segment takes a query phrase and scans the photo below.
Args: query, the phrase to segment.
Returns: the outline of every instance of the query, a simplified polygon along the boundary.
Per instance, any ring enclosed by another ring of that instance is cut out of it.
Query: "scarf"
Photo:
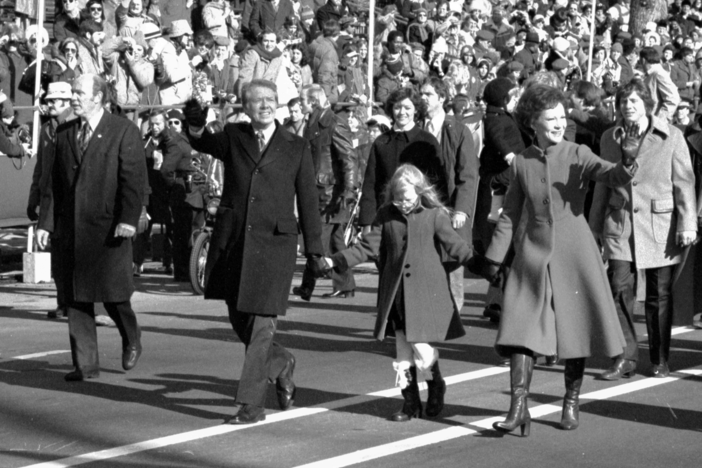
[[[270,52],[265,50],[261,44],[257,44],[253,46],[252,45],[252,49],[257,52],[261,59],[265,60],[269,62],[276,58],[282,56],[282,52],[276,47]]]

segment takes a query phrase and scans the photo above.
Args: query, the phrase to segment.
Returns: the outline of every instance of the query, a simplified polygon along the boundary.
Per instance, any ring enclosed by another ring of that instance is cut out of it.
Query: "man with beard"
[[[75,118],[70,103],[72,93],[70,84],[65,82],[50,83],[45,97],[50,117],[49,121],[43,124],[40,130],[37,158],[28,200],[27,215],[31,221],[39,221],[39,216],[36,211],[38,207],[48,217],[53,218],[53,201],[51,195],[51,174],[54,162],[56,135],[57,127],[70,119]],[[56,318],[60,315],[67,316],[65,300],[62,295],[63,289],[57,285],[57,309],[48,312],[48,318]],[[52,254],[52,262],[57,257]],[[57,267],[53,264],[52,269]],[[58,274],[53,277],[59,278]]]
[[[79,69],[81,74],[87,74],[104,75],[105,71],[101,46],[105,37],[102,24],[98,23],[93,20],[84,20],[80,26],[80,34],[78,40],[78,47]]]

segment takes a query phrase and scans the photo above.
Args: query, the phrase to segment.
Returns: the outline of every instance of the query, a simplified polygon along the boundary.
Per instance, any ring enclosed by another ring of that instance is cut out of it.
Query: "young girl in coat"
[[[442,410],[446,385],[440,373],[438,361],[438,350],[429,343],[457,338],[465,334],[459,314],[454,305],[449,286],[448,274],[442,263],[442,256],[446,255],[464,264],[472,255],[472,248],[452,228],[449,211],[440,201],[434,188],[430,185],[422,172],[413,165],[405,164],[397,169],[387,186],[385,193],[385,202],[377,212],[371,231],[363,236],[361,242],[326,259],[328,265],[341,272],[377,256],[379,264],[378,311],[374,334],[379,341],[388,336],[396,336],[396,361],[392,364],[397,374],[396,384],[400,387],[405,401],[402,409],[391,416],[392,421],[402,422],[422,416],[422,403],[420,399],[417,377],[418,373],[424,376],[428,387],[426,415],[432,417],[438,416]]]

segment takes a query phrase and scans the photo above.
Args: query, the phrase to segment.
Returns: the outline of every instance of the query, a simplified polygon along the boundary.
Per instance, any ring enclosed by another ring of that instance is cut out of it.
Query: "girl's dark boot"
[[[430,369],[432,376],[432,380],[426,380],[428,391],[428,397],[425,412],[428,417],[435,417],[440,414],[444,407],[444,396],[446,392],[446,384],[440,372],[438,359]]]
[[[408,382],[407,387],[401,390],[402,395],[404,398],[404,404],[400,411],[392,415],[391,420],[397,422],[406,422],[413,418],[421,418],[422,412],[422,406],[417,379],[416,367],[413,366],[404,371]]]

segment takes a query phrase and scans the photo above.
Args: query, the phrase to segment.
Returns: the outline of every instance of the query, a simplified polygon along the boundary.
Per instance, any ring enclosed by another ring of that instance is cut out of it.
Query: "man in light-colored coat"
[[[634,326],[635,277],[637,269],[645,270],[646,286],[645,311],[653,377],[667,377],[673,309],[672,289],[675,269],[682,261],[683,250],[695,240],[697,233],[697,216],[694,175],[687,146],[681,132],[664,119],[653,115],[654,103],[645,85],[633,80],[618,91],[616,103],[624,119],[615,127],[606,131],[601,138],[601,153],[604,160],[615,161],[628,153],[635,156],[640,169],[630,185],[613,189],[597,184],[589,219],[592,232],[601,239],[609,265],[608,277],[627,345],[612,367],[601,375],[602,379],[613,380],[632,375],[635,371],[638,358],[638,348]]]
[[[653,111],[653,115],[671,122],[677,107],[680,102],[680,96],[678,92],[678,88],[672,80],[669,73],[662,68],[660,53],[651,47],[644,47],[640,53],[640,60],[645,73],[644,82],[648,88],[654,103]]]

